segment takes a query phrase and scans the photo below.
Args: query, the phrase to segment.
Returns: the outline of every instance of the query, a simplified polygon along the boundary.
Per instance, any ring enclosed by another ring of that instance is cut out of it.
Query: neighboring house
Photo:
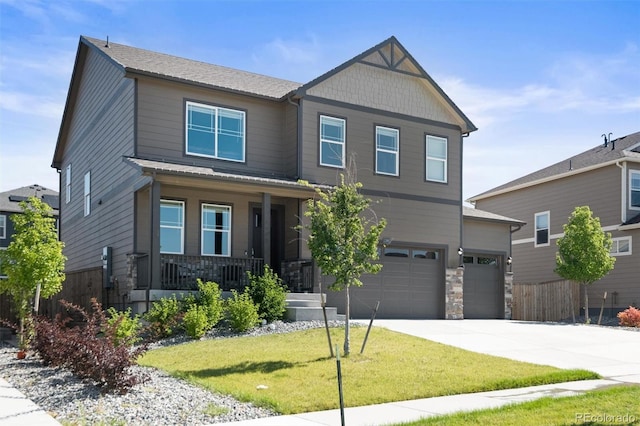
[[[279,273],[292,291],[318,292],[320,281],[305,242],[306,234],[293,229],[304,217],[305,203],[315,192],[298,181],[302,179],[314,185],[334,185],[354,157],[364,195],[377,201],[375,212],[389,221],[380,245],[383,268],[379,275],[365,278],[365,287],[354,291],[353,317],[368,317],[374,300],[381,300],[380,317],[461,318],[463,302],[460,248],[464,248],[462,202],[462,139],[477,129],[393,36],[305,85],[301,84],[81,36],[52,166],[60,172],[61,204],[61,234],[67,258],[67,280],[79,271],[102,270],[106,291],[143,311],[148,301],[168,293],[195,288],[195,278],[217,281],[225,291],[246,284],[245,271],[260,272],[266,263]],[[504,219],[502,243],[489,249],[501,271],[497,281],[503,288],[511,219]],[[503,297],[498,314],[492,306],[489,317],[508,317]],[[329,303],[340,305],[343,296],[329,292]],[[473,248],[482,251],[486,246],[476,238]],[[485,222],[489,236],[496,222]]]
[[[611,233],[613,240],[611,254],[617,258],[614,268],[609,274],[589,287],[590,308],[602,307],[603,294],[607,292],[606,309],[613,314],[631,305],[640,306],[640,132],[602,143],[589,150],[471,198],[476,207],[493,212],[523,219],[529,223],[513,237],[513,269],[518,282],[527,283],[547,282],[560,279],[554,272],[558,238],[563,236],[563,227],[576,206],[589,206],[605,231]]]
[[[56,218],[58,217],[58,207],[59,201],[58,196],[58,192],[51,190],[36,184],[23,187],[0,193],[0,250],[5,250],[11,242],[14,231],[13,224],[11,216],[15,214],[22,214],[22,209],[18,203],[26,200],[30,197],[34,196],[40,199],[51,207]],[[0,279],[5,277],[0,264]]]

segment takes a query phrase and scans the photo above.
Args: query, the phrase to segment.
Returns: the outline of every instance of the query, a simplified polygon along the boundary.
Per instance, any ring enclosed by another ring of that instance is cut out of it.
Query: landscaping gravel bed
[[[133,372],[147,378],[125,395],[100,393],[100,389],[88,382],[79,380],[66,370],[43,366],[38,357],[32,354],[23,360],[16,359],[16,348],[5,344],[0,346],[0,376],[59,421],[68,424],[184,425],[200,425],[244,420],[277,415],[274,411],[238,401],[231,397],[210,392],[154,369],[135,366]],[[288,332],[312,328],[324,327],[324,323],[316,321],[296,322],[278,322],[256,328],[242,335],[257,335]],[[229,338],[239,335],[224,329],[215,329],[204,338]],[[180,344],[190,340],[186,337],[180,336],[157,343],[152,347]],[[207,408],[221,414],[211,416],[204,413]],[[344,322],[332,322],[330,326],[341,326]]]

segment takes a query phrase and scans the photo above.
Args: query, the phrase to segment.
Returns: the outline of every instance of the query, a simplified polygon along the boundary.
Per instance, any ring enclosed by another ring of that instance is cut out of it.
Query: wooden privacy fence
[[[550,282],[532,284],[526,283],[513,283],[512,319],[516,320],[533,321],[558,321],[568,319],[573,317],[572,312],[578,317],[580,313],[580,288],[578,283],[567,280],[559,280]]]
[[[64,311],[58,300],[64,300],[83,307],[88,313],[92,313],[90,299],[95,297],[98,302],[102,303],[103,296],[102,271],[102,267],[94,268],[66,274],[65,280],[61,291],[50,298],[46,300],[41,300],[40,304],[39,313],[52,318],[58,313]]]

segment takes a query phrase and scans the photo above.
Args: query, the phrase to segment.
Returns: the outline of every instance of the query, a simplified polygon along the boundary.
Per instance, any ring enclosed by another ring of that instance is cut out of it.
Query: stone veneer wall
[[[464,272],[464,268],[459,267],[454,269],[447,268],[446,272],[445,297],[445,319],[464,319],[463,310],[463,294]]]
[[[504,278],[504,309],[505,307],[504,316],[505,319],[511,319],[512,317],[513,290],[513,272],[506,272]]]

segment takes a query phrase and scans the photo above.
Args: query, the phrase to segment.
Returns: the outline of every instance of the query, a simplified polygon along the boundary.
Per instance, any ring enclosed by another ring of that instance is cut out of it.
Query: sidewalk
[[[13,425],[17,426],[34,425],[43,426],[52,425],[61,425],[59,423],[33,402],[3,379],[0,377],[0,425],[5,426],[9,426]]]

